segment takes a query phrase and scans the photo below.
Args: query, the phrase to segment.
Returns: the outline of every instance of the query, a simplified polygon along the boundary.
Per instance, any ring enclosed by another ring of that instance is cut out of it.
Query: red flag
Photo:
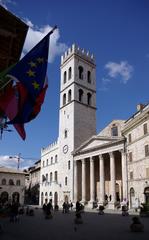
[[[33,111],[30,116],[30,120],[34,119],[38,114],[40,112],[42,104],[43,104],[47,88],[48,88],[48,84],[46,84],[44,88],[42,90],[38,97],[36,99],[35,104],[33,110]]]
[[[3,91],[0,97],[0,108],[4,113],[10,120],[14,119],[18,112],[18,100],[16,95],[16,91],[14,87],[12,85],[8,85]],[[26,137],[26,134],[24,128],[24,124],[13,124],[19,134],[24,141]]]

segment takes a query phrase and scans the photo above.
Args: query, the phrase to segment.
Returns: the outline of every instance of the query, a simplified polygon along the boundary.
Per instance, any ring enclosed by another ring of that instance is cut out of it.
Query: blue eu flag
[[[45,86],[44,87],[46,76],[47,67],[48,61],[49,39],[49,34],[45,37],[23,58],[6,74],[12,78],[12,79],[17,80],[21,83],[23,87],[23,91],[19,92],[18,93],[18,100],[22,102],[22,101],[25,102],[21,106],[15,118],[11,120],[8,124],[21,123],[25,123],[30,121],[31,119],[32,112],[34,111],[34,107],[36,104],[36,100],[43,90]],[[25,96],[26,97],[22,100],[23,96]]]
[[[48,35],[42,39],[35,47],[18,62],[7,74],[13,79],[15,79],[21,82],[24,86],[28,92],[28,93],[33,100],[35,100],[43,88],[43,87],[45,80],[46,75],[48,58],[49,44],[49,35]]]

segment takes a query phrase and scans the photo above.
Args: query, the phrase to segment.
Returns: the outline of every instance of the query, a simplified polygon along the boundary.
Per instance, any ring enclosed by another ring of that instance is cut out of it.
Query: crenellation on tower
[[[75,54],[88,61],[94,64],[95,64],[95,60],[93,54],[90,54],[89,51],[84,50],[86,49],[81,49],[80,47],[75,44],[71,44],[73,45],[66,51],[65,52],[63,56],[61,56],[61,65],[67,61],[73,54]]]

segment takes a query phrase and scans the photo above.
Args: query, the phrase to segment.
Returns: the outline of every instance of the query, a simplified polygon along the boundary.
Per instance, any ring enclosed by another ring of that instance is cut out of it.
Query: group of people
[[[52,204],[52,200],[49,201],[49,203],[47,199],[46,199],[44,204],[43,205],[43,211],[45,215],[46,220],[47,219],[52,218],[52,212],[53,208]]]
[[[73,207],[73,204],[70,200],[70,204],[67,200],[65,203],[65,200],[62,206],[63,207],[63,211],[61,212],[65,213],[69,213],[70,208],[72,211]]]

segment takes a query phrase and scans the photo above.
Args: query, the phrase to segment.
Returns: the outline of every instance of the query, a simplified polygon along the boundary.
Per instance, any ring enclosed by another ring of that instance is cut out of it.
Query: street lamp
[[[18,156],[9,156],[9,160],[10,159],[16,158],[18,160],[17,163],[17,169],[19,170],[20,165],[20,161],[21,153],[19,153]]]

